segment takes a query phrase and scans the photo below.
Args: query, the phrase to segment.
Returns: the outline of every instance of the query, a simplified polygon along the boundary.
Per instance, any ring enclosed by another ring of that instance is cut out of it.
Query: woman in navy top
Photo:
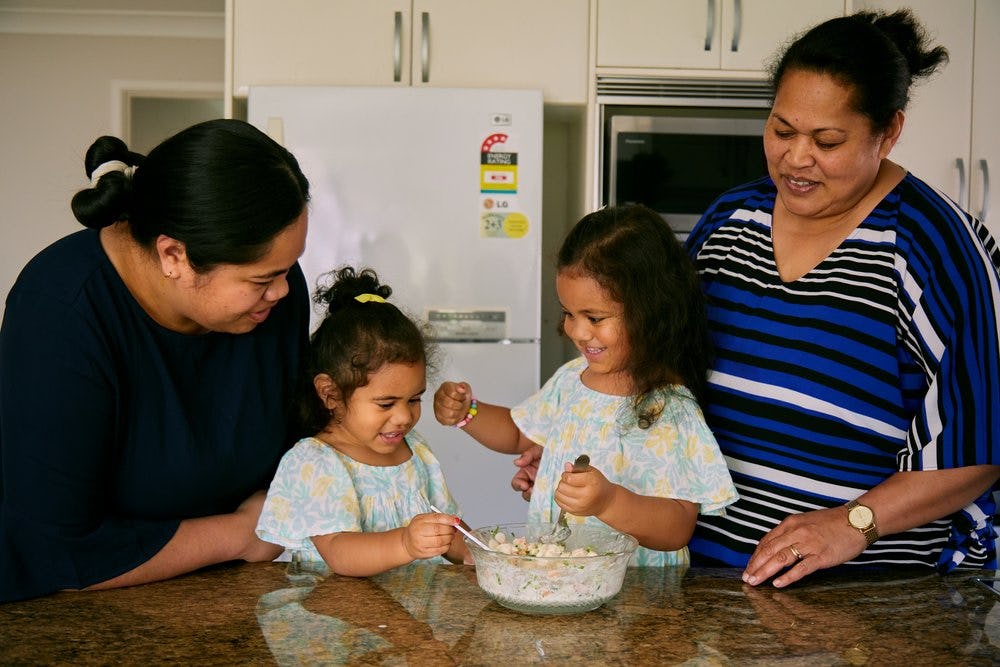
[[[64,589],[109,588],[160,580],[218,562],[273,560],[281,548],[257,540],[254,530],[271,474],[292,440],[289,408],[308,334],[308,292],[297,260],[303,250],[307,224],[308,183],[291,154],[246,122],[218,119],[184,130],[141,157],[114,137],[100,137],[89,149],[84,163],[92,185],[73,197],[73,212],[86,229],[58,241],[29,261],[8,296],[0,342],[0,600],[22,599]]]

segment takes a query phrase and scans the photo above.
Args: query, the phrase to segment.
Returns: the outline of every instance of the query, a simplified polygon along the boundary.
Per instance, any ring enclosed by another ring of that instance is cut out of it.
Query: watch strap
[[[860,531],[866,540],[867,546],[870,546],[880,538],[874,518],[874,513],[868,508],[872,515],[872,520],[867,526],[861,527],[856,526],[852,523],[848,524]],[[849,514],[853,508],[862,505],[856,500],[852,500],[846,504],[846,508]]]

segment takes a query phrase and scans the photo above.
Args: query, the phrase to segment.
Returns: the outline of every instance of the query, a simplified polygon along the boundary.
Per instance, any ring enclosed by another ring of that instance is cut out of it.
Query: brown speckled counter
[[[480,592],[471,566],[413,565],[369,579],[289,577],[283,564],[225,566],[158,584],[98,593],[63,593],[32,601],[0,605],[0,664],[215,664],[488,665],[524,663],[630,665],[952,665],[1000,664],[1000,600],[974,583],[972,572],[941,577],[924,570],[820,575],[784,591],[743,586],[737,570],[631,568],[620,596],[599,610],[575,616],[527,616],[502,608]]]

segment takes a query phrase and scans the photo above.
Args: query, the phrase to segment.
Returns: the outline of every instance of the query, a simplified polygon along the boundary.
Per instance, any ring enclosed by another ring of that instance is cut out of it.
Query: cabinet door
[[[844,0],[722,0],[721,69],[744,70],[766,70],[770,60],[789,41],[799,33],[827,19],[844,15]]]
[[[597,0],[597,27],[596,64],[600,67],[643,68],[718,68],[720,61],[721,25],[720,0],[603,0]]]
[[[968,187],[970,174],[969,151],[971,136],[973,45],[975,0],[951,0],[947,4],[934,0],[866,0],[856,3],[856,9],[879,9],[891,12],[909,6],[927,30],[933,44],[942,44],[949,50],[949,61],[931,78],[916,82],[912,89],[901,138],[889,157],[925,181],[940,189],[964,207],[969,206]]]
[[[997,38],[1000,33],[1000,4],[994,0],[977,0],[975,7],[975,29],[972,138],[971,149],[971,186],[970,209],[986,223],[995,238],[1000,239],[1000,214],[998,210],[997,187],[1000,183],[1000,134],[995,125],[1000,111],[1000,45]],[[988,190],[990,174],[993,178],[992,202]]]
[[[597,65],[601,67],[644,67],[690,69],[764,70],[769,58],[794,34],[828,18],[844,15],[845,0],[670,0],[597,0]]]
[[[410,0],[283,0],[280,4],[269,0],[232,0],[232,40],[233,94],[245,98],[248,86],[274,84],[299,85],[408,85],[410,61]]]
[[[445,87],[527,88],[541,89],[546,103],[585,104],[587,99],[589,22],[588,0],[509,0],[499,3],[488,0],[414,0],[412,28],[412,84]]]

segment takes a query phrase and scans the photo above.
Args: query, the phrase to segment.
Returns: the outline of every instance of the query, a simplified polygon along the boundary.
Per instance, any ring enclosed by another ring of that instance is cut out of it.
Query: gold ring
[[[804,555],[793,545],[792,544],[789,548],[797,560],[800,560],[804,558]]]

